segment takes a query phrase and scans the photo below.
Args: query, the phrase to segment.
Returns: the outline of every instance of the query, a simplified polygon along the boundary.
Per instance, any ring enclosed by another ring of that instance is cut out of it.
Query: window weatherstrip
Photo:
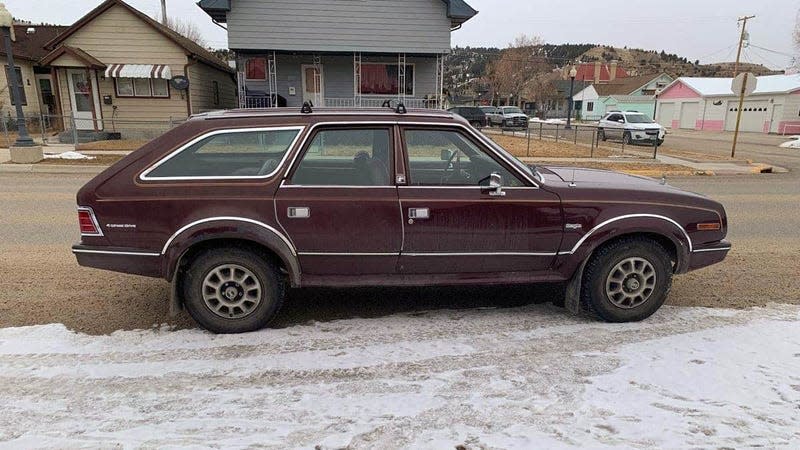
[[[266,179],[271,177],[278,173],[283,167],[288,157],[303,134],[304,126],[283,126],[279,127],[236,128],[215,130],[210,132],[205,133],[191,140],[161,159],[141,173],[138,178],[142,181],[171,181],[194,180],[228,180],[251,179]],[[297,134],[292,141],[286,150],[280,162],[274,170],[268,174],[263,175],[233,176],[179,176],[157,177],[150,177],[149,174],[160,166],[179,154],[186,150],[193,145],[207,138],[222,134],[254,132],[285,131],[296,130]]]

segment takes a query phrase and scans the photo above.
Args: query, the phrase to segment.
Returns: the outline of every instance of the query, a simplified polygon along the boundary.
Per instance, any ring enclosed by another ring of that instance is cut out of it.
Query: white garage
[[[671,129],[674,115],[675,103],[663,103],[658,105],[659,108],[657,112],[657,122],[663,126]]]
[[[698,118],[700,102],[685,102],[681,104],[680,120],[679,118],[680,128],[683,129],[696,129],[696,122]]]
[[[765,122],[769,121],[768,111],[769,105],[769,101],[744,101],[742,109],[740,131],[751,132],[763,132]],[[738,106],[738,102],[731,100],[728,104],[728,111],[726,112],[725,127],[725,131],[734,131],[737,118]]]
[[[658,122],[665,126],[677,125],[682,129],[692,129],[708,131],[731,131],[735,129],[738,110],[738,96],[731,91],[732,78],[702,78],[682,77],[677,79],[663,90],[658,96]],[[754,92],[746,97],[742,107],[740,130],[746,132],[770,132],[783,134],[800,132],[800,73],[791,75],[774,75],[757,77],[757,85]]]

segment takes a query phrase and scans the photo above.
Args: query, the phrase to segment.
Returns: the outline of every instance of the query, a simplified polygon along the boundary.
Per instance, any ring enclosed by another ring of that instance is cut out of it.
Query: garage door
[[[692,103],[684,103],[681,105],[680,122],[680,129],[695,129],[699,111],[699,102],[694,102]]]
[[[674,114],[675,103],[663,103],[658,105],[657,118],[658,123],[665,127],[671,128]]]
[[[745,101],[743,105],[741,120],[740,131],[749,132],[763,132],[764,123],[768,120],[768,102],[764,101]],[[726,118],[725,129],[729,131],[734,131],[735,129],[738,107],[738,103],[733,101],[728,103],[728,110],[726,114]]]

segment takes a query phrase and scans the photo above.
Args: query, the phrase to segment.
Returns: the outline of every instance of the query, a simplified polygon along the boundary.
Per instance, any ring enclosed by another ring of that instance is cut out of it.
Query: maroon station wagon
[[[246,332],[264,327],[278,311],[288,287],[405,286],[566,282],[566,307],[575,313],[585,308],[608,322],[636,321],[650,316],[662,305],[670,289],[672,276],[722,261],[729,250],[726,213],[720,203],[651,179],[598,170],[525,165],[456,115],[443,111],[392,109],[284,109],[238,110],[200,114],[138,149],[91,180],[77,194],[81,242],[72,248],[80,265],[164,279],[172,284],[172,308],[184,306],[201,326],[218,333]]]

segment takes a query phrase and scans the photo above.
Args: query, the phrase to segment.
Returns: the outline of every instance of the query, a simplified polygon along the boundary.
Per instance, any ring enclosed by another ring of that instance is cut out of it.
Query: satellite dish
[[[734,78],[732,82],[731,89],[734,94],[740,94],[744,88],[744,95],[746,96],[752,94],[755,90],[757,86],[757,77],[752,73],[741,73]]]
[[[182,75],[175,75],[170,81],[171,86],[175,89],[181,91],[187,90],[189,87],[189,80],[186,76]]]

